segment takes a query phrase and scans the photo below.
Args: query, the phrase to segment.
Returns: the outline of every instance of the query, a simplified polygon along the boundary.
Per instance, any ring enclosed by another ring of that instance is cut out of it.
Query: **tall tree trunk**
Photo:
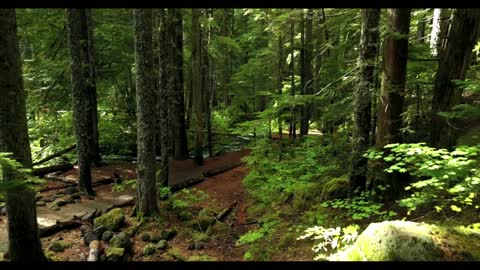
[[[168,186],[169,168],[169,143],[171,140],[169,136],[169,129],[168,124],[169,114],[168,87],[167,69],[168,59],[168,54],[167,31],[166,12],[164,9],[160,9],[160,26],[158,38],[159,50],[159,88],[157,93],[158,97],[157,101],[158,121],[157,119],[159,133],[157,145],[159,144],[160,152],[160,160],[158,180],[159,184],[163,186]]]
[[[441,55],[443,49],[443,45],[446,38],[448,32],[449,18],[451,14],[450,10],[446,9],[440,9],[436,8],[438,9],[434,9],[432,28],[430,40],[430,47],[432,51],[432,55],[435,56]]]
[[[427,15],[423,14],[422,15],[419,19],[417,25],[417,41],[420,43],[425,43],[425,38],[426,20],[426,16]]]
[[[229,106],[230,104],[230,99],[228,86],[230,74],[230,46],[227,44],[224,45],[223,66],[223,102],[225,107]],[[231,31],[229,23],[230,19],[230,13],[228,8],[226,8],[222,11],[224,11],[222,28],[222,35],[225,37],[231,37]]]
[[[87,81],[87,92],[89,96],[90,102],[90,110],[92,130],[93,141],[89,151],[92,158],[92,162],[96,165],[100,165],[101,158],[100,153],[99,143],[98,120],[97,101],[96,78],[96,74],[94,38],[94,33],[93,31],[94,27],[92,17],[92,9],[86,9],[86,22],[88,46],[88,52],[87,54],[89,66],[89,78]]]
[[[313,45],[312,41],[313,31],[313,10],[309,8],[306,15],[305,26],[305,32],[304,55],[304,94],[309,95],[313,94]],[[311,104],[306,104],[304,108],[304,115],[303,120],[301,134],[308,135],[309,126],[309,122],[311,117],[313,108]]]
[[[93,103],[94,79],[92,76],[91,60],[88,37],[88,11],[85,9],[67,9],[67,17],[68,33],[70,52],[72,92],[73,104],[73,113],[77,145],[79,173],[79,188],[89,195],[95,195],[91,185],[91,176],[92,150],[95,143],[94,135],[93,111],[96,111]]]
[[[280,34],[278,42],[278,92],[279,98],[281,98],[283,87],[284,66],[285,57],[284,56],[283,42],[283,38],[282,34]],[[280,109],[278,112],[278,123],[279,133],[280,145],[281,145],[283,138],[282,116],[281,118],[282,111]]]
[[[202,84],[201,69],[201,33],[199,20],[200,14],[200,10],[196,9],[192,9],[192,38],[191,36],[192,44],[192,89],[193,93],[192,97],[193,107],[193,120],[195,129],[194,134],[194,159],[198,165],[203,164],[203,133],[202,135],[203,127],[203,114],[202,110],[203,106]]]
[[[295,70],[294,51],[295,51],[294,44],[295,46],[294,39],[294,33],[295,25],[293,21],[292,20],[290,29],[291,51],[291,93],[290,91],[291,96],[295,96]],[[296,116],[295,111],[297,110],[293,107],[292,106],[291,111],[289,134],[290,142],[295,142],[296,136]]]
[[[169,73],[169,87],[173,120],[174,124],[175,158],[177,160],[188,159],[187,137],[186,133],[185,118],[184,90],[183,61],[183,30],[182,9],[174,8],[168,10],[169,26],[169,39],[168,46],[170,54]]]
[[[305,84],[305,14],[302,9],[300,14],[301,18],[300,19],[300,23],[299,28],[300,26],[300,56],[299,60],[300,76],[300,95],[306,95]],[[306,134],[306,106],[302,105],[300,109],[300,137]]]
[[[209,154],[209,156],[213,156],[212,133],[211,112],[212,114],[212,103],[211,99],[213,92],[213,78],[212,74],[213,68],[212,63],[212,59],[209,53],[209,49],[212,31],[210,25],[208,25],[203,38],[203,44],[202,48],[203,50],[202,54],[203,58],[204,76],[203,90],[205,109],[205,116],[207,132],[207,147]],[[205,18],[212,18],[212,9],[205,9]]]
[[[350,181],[350,196],[352,196],[354,191],[358,188],[360,192],[366,190],[367,170],[367,165],[368,159],[363,156],[369,146],[369,136],[371,124],[371,98],[375,80],[375,62],[378,50],[379,36],[379,29],[380,9],[362,9],[362,19],[360,45],[360,53],[358,61],[359,71],[359,80],[356,85],[354,96],[354,114],[353,145]]]
[[[381,93],[379,103],[376,141],[377,147],[382,148],[387,144],[403,142],[401,132],[403,107],[405,91],[406,69],[408,50],[408,38],[410,22],[410,9],[388,9],[387,22],[387,26],[388,32],[392,34],[386,36],[384,46],[384,63]],[[392,174],[387,177],[387,182],[390,186],[389,194],[387,199],[392,200],[399,197],[401,189],[399,175]]]
[[[445,54],[441,57],[436,77],[433,94],[432,107],[431,144],[435,147],[441,147],[450,148],[454,146],[456,140],[457,132],[454,126],[445,119],[438,115],[439,112],[447,112],[454,106],[461,103],[462,95],[462,89],[456,86],[452,81],[455,80],[464,80],[466,72],[470,66],[472,51],[478,38],[480,19],[480,13],[479,9],[455,9],[452,24],[452,28],[448,37],[448,42],[446,47]]]
[[[155,128],[155,107],[156,103],[155,82],[153,66],[153,38],[152,34],[153,26],[152,9],[134,9],[135,53],[135,62],[137,70],[137,77],[136,81],[137,95],[137,155],[138,158],[137,171],[138,178],[136,211],[138,216],[152,216],[158,213],[156,185]]]
[[[24,168],[30,169],[32,165],[26,114],[26,98],[22,76],[21,61],[17,33],[16,15],[14,9],[0,9],[0,97],[0,142],[0,152],[11,152],[13,158],[22,164]],[[11,262],[33,262],[46,261],[42,248],[38,232],[35,198],[35,193],[30,187],[22,187],[17,189],[7,190],[5,198],[8,217],[9,254]],[[14,181],[15,176],[13,172],[3,170],[1,177],[7,181]]]

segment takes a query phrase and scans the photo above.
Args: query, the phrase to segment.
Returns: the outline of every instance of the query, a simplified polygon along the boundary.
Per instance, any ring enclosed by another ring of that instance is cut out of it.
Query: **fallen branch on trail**
[[[58,221],[55,225],[39,229],[39,236],[42,237],[46,237],[53,234],[63,230],[76,228],[81,226],[83,223],[77,218],[71,220],[63,222]]]
[[[218,221],[222,221],[223,222],[228,216],[231,212],[236,206],[238,203],[238,201],[235,201],[231,206],[226,208],[219,213],[216,218]]]
[[[36,166],[48,161],[55,158],[67,153],[71,151],[76,148],[76,144],[73,144],[62,150],[58,152],[48,156],[44,158],[39,161],[33,163],[32,166]]]
[[[73,164],[67,163],[63,163],[65,164],[61,164],[49,166],[38,168],[34,168],[32,171],[33,175],[37,176],[41,176],[40,177],[52,172],[56,172],[60,171],[63,172],[71,169],[74,167]]]

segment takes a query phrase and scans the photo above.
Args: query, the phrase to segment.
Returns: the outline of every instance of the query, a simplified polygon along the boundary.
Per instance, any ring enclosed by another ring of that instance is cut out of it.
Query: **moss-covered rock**
[[[180,211],[177,216],[178,216],[178,218],[182,221],[189,221],[193,219],[193,215],[188,211],[186,210],[182,210],[184,211]]]
[[[104,226],[107,230],[112,231],[118,231],[124,223],[125,217],[123,210],[120,208],[116,208],[111,210],[107,213],[102,215],[94,220],[94,227]]]
[[[107,262],[108,261],[119,261],[123,258],[125,253],[125,249],[123,248],[112,247],[108,247],[105,252]]]
[[[160,241],[161,240],[166,240],[165,235],[160,232],[152,232],[150,235],[150,242],[156,243]]]
[[[109,242],[110,246],[114,247],[127,249],[127,250],[131,247],[132,243],[129,237],[126,233],[122,232],[119,233],[111,238]]]
[[[386,221],[379,223],[372,223],[367,228],[357,239],[354,244],[343,251],[338,252],[328,257],[329,260],[352,261],[433,261],[456,260],[480,260],[480,231],[466,227],[442,227],[434,225],[404,221]]]
[[[208,228],[207,233],[209,235],[215,238],[223,237],[223,236],[227,235],[230,231],[230,226],[223,222],[218,221]]]
[[[154,244],[149,243],[149,244],[146,245],[143,250],[143,254],[144,256],[148,256],[154,254],[157,248],[158,247]]]
[[[182,253],[178,248],[173,248],[167,252],[167,255],[170,256],[176,260],[181,261],[186,261],[187,259],[188,258],[184,255]]]
[[[106,242],[108,242],[113,236],[114,235],[112,231],[105,231],[102,236],[102,240]]]
[[[71,243],[61,240],[57,241],[55,241],[50,244],[49,249],[50,251],[57,252],[62,252],[66,249],[71,247],[72,245]]]
[[[46,203],[43,201],[37,201],[36,204],[36,206],[46,206]]]
[[[213,210],[205,208],[200,211],[196,219],[192,220],[191,223],[192,228],[199,231],[205,231],[209,228],[208,227],[214,224],[216,220],[216,214]]]
[[[160,240],[157,244],[157,248],[161,250],[167,249],[168,247],[168,242],[165,240]]]
[[[171,229],[166,229],[161,232],[161,238],[162,240],[166,240],[168,241],[172,239],[177,235],[177,230],[173,228]]]
[[[209,256],[207,255],[192,255],[194,256],[190,256],[187,261],[217,261],[217,259]]]
[[[321,200],[328,200],[338,198],[346,198],[348,197],[349,187],[349,180],[347,175],[344,176],[336,178],[334,178],[326,182],[323,186],[321,196],[320,195]]]

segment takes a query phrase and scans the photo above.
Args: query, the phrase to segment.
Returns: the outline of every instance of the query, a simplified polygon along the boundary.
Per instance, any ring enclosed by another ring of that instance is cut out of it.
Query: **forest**
[[[0,13],[0,262],[88,261],[92,262],[161,261],[475,261],[480,259],[480,9],[452,8],[153,8],[131,9],[79,8],[1,8]]]

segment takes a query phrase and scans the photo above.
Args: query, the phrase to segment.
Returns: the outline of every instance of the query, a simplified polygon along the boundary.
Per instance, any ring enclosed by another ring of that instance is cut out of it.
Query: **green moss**
[[[217,259],[213,257],[211,257],[207,255],[192,255],[194,256],[190,256],[187,261],[217,261]]]
[[[420,223],[401,221],[387,221],[380,223],[372,223],[358,238],[352,246],[329,257],[328,260],[369,261],[425,261],[464,260],[476,260],[480,259],[480,235],[477,231],[467,228],[452,228]]]
[[[124,254],[125,254],[125,250],[124,248],[110,247],[106,249],[106,253],[105,251],[107,261],[116,261],[122,258],[123,258]]]
[[[149,243],[149,244],[146,245],[143,250],[143,254],[144,256],[148,256],[154,254],[157,248],[158,247],[154,244]]]
[[[56,241],[50,244],[49,249],[50,251],[57,252],[62,252],[66,249],[71,247],[73,245],[70,243],[62,240],[60,241]]]
[[[100,226],[104,226],[107,230],[114,231],[118,231],[123,224],[125,217],[123,210],[120,208],[116,208],[111,210],[107,213],[99,217],[94,220],[94,227],[96,228]]]
[[[178,248],[172,248],[172,249],[168,251],[167,255],[168,255],[175,259],[179,261],[186,261],[187,259]]]
[[[337,178],[334,178],[326,182],[323,186],[322,192],[320,196],[322,200],[328,200],[338,198],[344,198],[348,197],[349,183],[348,174]]]

